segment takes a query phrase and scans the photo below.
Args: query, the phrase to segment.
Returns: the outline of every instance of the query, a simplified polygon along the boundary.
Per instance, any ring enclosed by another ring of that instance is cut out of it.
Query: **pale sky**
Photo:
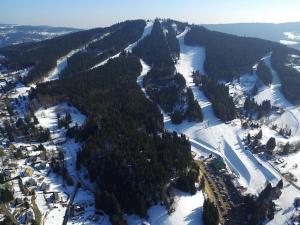
[[[182,21],[199,24],[212,23],[227,23],[250,22],[273,22],[275,23],[300,21],[300,0],[200,0],[0,0],[0,23],[35,25],[67,26],[72,27],[87,28],[105,26],[128,19],[152,19],[157,17],[164,18],[170,18]]]

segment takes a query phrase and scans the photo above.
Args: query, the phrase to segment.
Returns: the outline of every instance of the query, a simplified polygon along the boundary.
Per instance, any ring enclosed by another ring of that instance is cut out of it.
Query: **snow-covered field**
[[[204,200],[203,192],[199,191],[194,195],[192,196],[188,194],[177,191],[176,194],[175,201],[176,211],[169,215],[165,207],[160,205],[159,204],[151,207],[148,211],[149,219],[146,220],[133,215],[127,215],[126,217],[128,224],[133,225],[141,225],[145,221],[149,222],[152,225],[181,225],[185,224],[194,225],[203,225],[201,217],[202,211],[202,207]]]
[[[285,39],[280,40],[280,43],[286,45],[298,45],[300,40],[300,34],[295,32],[284,32],[283,34]]]
[[[86,116],[81,113],[78,109],[72,106],[65,102],[48,108],[41,107],[43,108],[38,109],[35,115],[38,119],[39,122],[42,127],[51,129],[49,130],[51,131],[55,131],[58,129],[57,126],[57,114],[59,114],[63,117],[67,112],[71,114],[72,119],[72,123],[71,126],[74,126],[76,123],[79,127],[83,125],[86,119]]]
[[[273,78],[272,84],[269,86],[264,86],[260,89],[258,94],[255,97],[256,103],[260,104],[265,100],[270,100],[272,105],[274,105],[283,108],[291,107],[292,105],[283,95],[281,91],[281,83],[278,75],[276,71],[272,68],[271,63],[271,53],[262,59],[264,63],[268,66],[271,71]]]

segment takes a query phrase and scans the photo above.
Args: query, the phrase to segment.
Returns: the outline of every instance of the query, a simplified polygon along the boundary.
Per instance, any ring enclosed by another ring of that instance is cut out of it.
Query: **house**
[[[42,170],[46,169],[46,167],[47,163],[43,162],[41,162],[39,163],[35,166],[37,168],[35,169]]]
[[[45,182],[43,182],[40,186],[40,190],[43,191],[45,191],[49,189],[49,184]]]
[[[5,175],[5,171],[1,172],[0,173],[0,183],[4,183],[11,178],[9,175],[8,177],[6,173]]]
[[[27,158],[27,162],[29,163],[33,163],[37,161],[37,156],[29,156],[31,157]]]
[[[27,180],[25,184],[27,184],[25,185],[29,187],[33,186],[37,186],[37,183],[35,179],[31,178],[28,180]]]
[[[28,176],[31,177],[32,176],[34,171],[31,167],[27,167],[26,169],[25,167],[24,173],[23,171],[24,176]]]
[[[41,151],[40,155],[40,159],[43,160],[47,160],[48,159],[47,154],[47,152],[45,151]]]
[[[74,204],[73,206],[72,204],[71,211],[71,215],[72,217],[76,217],[81,215],[85,212],[85,208],[84,207],[80,205]]]
[[[53,203],[57,203],[59,200],[59,196],[57,192],[54,192],[51,197]]]
[[[26,210],[25,217],[26,223],[29,223],[34,220],[34,214],[32,210],[30,208],[27,212]]]
[[[21,198],[17,197],[15,200],[15,204],[16,206],[20,205],[24,203],[24,200]]]

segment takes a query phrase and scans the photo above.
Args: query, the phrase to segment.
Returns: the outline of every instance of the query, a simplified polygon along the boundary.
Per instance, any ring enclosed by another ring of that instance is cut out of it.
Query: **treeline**
[[[255,38],[241,37],[209,30],[200,26],[192,26],[192,27],[185,37],[185,44],[193,46],[203,46],[206,50],[206,57],[204,65],[205,71],[211,76],[218,80],[224,80],[229,81],[240,76],[241,73],[249,72],[252,70],[252,66],[275,47],[279,45],[279,44]]]
[[[209,199],[205,199],[203,206],[203,214],[202,219],[204,224],[207,225],[219,225],[219,215],[218,211],[216,207]]]
[[[179,57],[180,49],[179,45],[173,26],[172,28],[172,23],[164,23],[164,25],[168,31],[165,37],[164,32],[159,20],[155,20],[151,34],[138,43],[138,45],[133,49],[133,53],[142,58],[145,62],[151,66],[151,69],[144,79],[144,86],[151,99],[155,102],[160,105],[163,110],[171,115],[172,121],[174,123],[180,123],[184,119],[202,121],[202,113],[199,105],[195,106],[198,102],[194,101],[193,93],[186,91],[186,85],[184,77],[175,71],[175,65],[174,60]],[[173,60],[172,55],[175,59]]]
[[[248,96],[247,96],[244,103],[244,109],[247,115],[251,117],[252,115],[256,114],[258,119],[263,117],[266,116],[267,116],[271,113],[272,107],[270,100],[264,100],[261,104],[257,104],[256,101]]]
[[[281,89],[285,97],[290,101],[295,104],[299,104],[300,102],[300,87],[299,89],[300,83],[300,72],[293,68],[287,65],[289,63],[288,60],[289,55],[292,54],[299,55],[300,57],[300,52],[297,50],[285,47],[286,46],[282,46],[277,48],[273,51],[271,58],[273,68],[275,69],[279,76],[282,84],[282,88]]]
[[[126,21],[117,25],[112,26],[111,28],[107,29],[107,32],[103,34],[103,38],[89,45],[84,51],[76,53],[72,57],[68,58],[68,66],[62,73],[60,77],[63,78],[67,78],[79,73],[82,71],[87,70],[91,68],[102,61],[120,52],[128,46],[133,43],[137,41],[142,35],[144,28],[146,24],[144,20],[136,20],[132,21]]]
[[[266,65],[264,61],[261,61],[258,65],[257,70],[256,72],[258,76],[262,81],[264,84],[268,86],[269,85],[272,83],[272,79],[273,79],[271,71],[267,65]]]
[[[190,122],[199,122],[203,121],[203,115],[202,110],[197,101],[198,100],[195,100],[192,90],[189,88],[186,89],[187,101],[187,107],[185,110],[185,111],[175,109],[173,113],[171,115],[171,119],[172,123],[176,124],[180,124],[184,119],[186,119]]]
[[[138,58],[130,54],[122,53],[120,57],[111,60],[105,65],[94,70],[83,72],[69,79],[58,80],[38,85],[30,94],[31,99],[35,98],[42,102],[49,101],[63,101],[68,100],[89,117],[84,127],[74,127],[69,129],[68,136],[73,137],[85,144],[77,154],[77,170],[84,166],[88,169],[90,179],[96,183],[96,207],[104,210],[109,216],[113,224],[124,224],[123,213],[134,213],[146,218],[148,207],[163,200],[165,188],[172,178],[183,177],[193,177],[190,171],[193,166],[190,144],[185,136],[179,136],[175,133],[164,132],[162,116],[157,108],[151,101],[147,100],[135,81],[141,70],[141,65]]]
[[[236,115],[236,109],[234,104],[233,99],[229,94],[229,88],[213,79],[207,76],[201,76],[198,72],[194,72],[193,76],[196,77],[196,82],[200,87],[203,91],[206,96],[212,103],[213,109],[216,116],[223,121],[229,121],[234,119]]]
[[[269,182],[266,186],[265,188],[256,199],[254,196],[247,195],[244,199],[244,202],[246,207],[246,211],[247,215],[249,215],[248,225],[259,225],[268,220],[272,220],[274,218],[275,212],[275,204],[273,201],[279,198],[281,194],[281,190],[283,187],[283,182],[281,179],[275,187],[273,187]]]

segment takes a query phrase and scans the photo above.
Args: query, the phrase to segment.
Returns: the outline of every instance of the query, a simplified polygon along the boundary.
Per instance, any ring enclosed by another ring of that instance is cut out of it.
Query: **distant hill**
[[[293,48],[300,49],[300,22],[292,22],[290,23],[282,23],[278,24],[268,23],[247,23],[225,24],[209,24],[203,25],[207,28],[216,31],[242,36],[255,37],[269,40],[279,42]]]
[[[0,24],[0,47],[22,43],[26,42],[39,41],[52,38],[57,36],[76,31],[79,31],[79,29],[71,28],[60,27],[40,26],[19,25],[7,24]]]

